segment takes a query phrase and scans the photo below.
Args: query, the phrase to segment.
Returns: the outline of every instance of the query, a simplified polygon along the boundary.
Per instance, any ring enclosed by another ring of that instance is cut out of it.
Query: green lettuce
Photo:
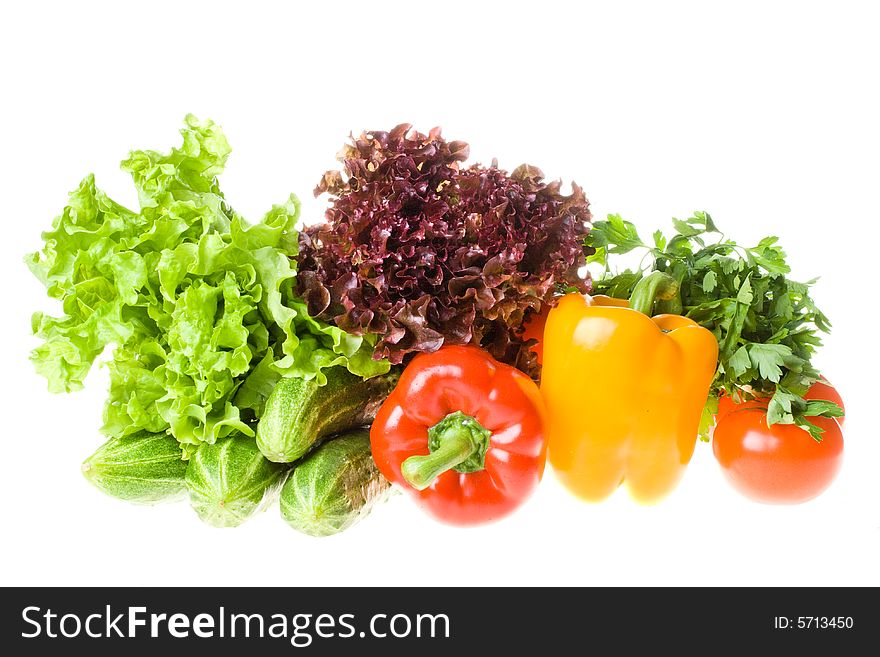
[[[150,151],[133,151],[121,167],[131,174],[138,194],[140,211],[128,210],[99,190],[90,174],[70,196],[69,203],[44,236],[44,249],[25,258],[33,273],[45,284],[49,296],[61,301],[63,313],[58,318],[37,311],[32,318],[34,333],[45,341],[31,355],[37,371],[47,378],[51,392],[78,390],[97,358],[112,344],[109,397],[105,406],[103,432],[116,438],[142,431],[172,433],[184,447],[213,442],[236,431],[253,436],[252,424],[274,383],[284,375],[324,380],[323,369],[340,364],[363,378],[386,372],[390,364],[372,359],[374,339],[352,335],[308,316],[304,302],[295,295],[298,201],[295,196],[269,210],[260,223],[250,224],[230,207],[217,185],[231,148],[217,125],[186,116],[182,146],[166,154]]]

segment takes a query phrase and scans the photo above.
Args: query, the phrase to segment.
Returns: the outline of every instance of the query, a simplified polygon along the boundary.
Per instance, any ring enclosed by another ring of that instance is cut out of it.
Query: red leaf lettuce
[[[462,167],[470,151],[462,141],[446,142],[436,128],[425,136],[403,123],[389,132],[366,132],[351,140],[339,157],[345,169],[325,173],[314,194],[329,192],[332,198],[323,223],[307,227],[301,232],[297,282],[311,314],[355,335],[377,334],[375,357],[399,363],[414,352],[433,352],[445,344],[478,344],[500,359],[536,376],[538,364],[521,335],[523,322],[562,290],[590,291],[590,281],[577,273],[592,250],[583,246],[591,216],[583,190],[573,183],[571,195],[560,194],[561,182],[544,183],[541,170],[524,164],[509,174],[496,165]]]

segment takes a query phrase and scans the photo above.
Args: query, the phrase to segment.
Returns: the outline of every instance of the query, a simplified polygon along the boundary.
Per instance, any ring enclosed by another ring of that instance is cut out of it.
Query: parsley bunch
[[[669,239],[659,230],[653,234],[653,246],[642,241],[634,225],[617,215],[609,215],[608,220],[594,222],[587,243],[597,251],[587,259],[605,266],[605,275],[594,280],[593,292],[628,299],[637,281],[654,270],[666,272],[677,280],[680,287],[678,299],[658,302],[654,312],[683,314],[714,333],[720,346],[718,366],[701,423],[701,437],[706,440],[721,394],[729,395],[737,402],[758,397],[768,398],[767,423],[795,424],[808,431],[813,438],[820,441],[822,430],[807,418],[819,416],[837,417],[843,414],[839,406],[829,401],[805,400],[802,395],[821,377],[810,361],[821,341],[819,334],[830,332],[830,322],[810,298],[809,289],[816,279],[801,284],[788,278],[787,258],[776,237],[766,237],[752,248],[743,247],[724,237],[706,212],[697,212],[686,220],[673,219],[675,234]],[[645,252],[640,269],[613,273],[610,266],[614,256],[641,250]]]

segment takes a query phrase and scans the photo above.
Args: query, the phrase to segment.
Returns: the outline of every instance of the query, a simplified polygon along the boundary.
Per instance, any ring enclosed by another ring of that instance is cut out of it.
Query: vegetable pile
[[[139,210],[126,209],[85,178],[27,263],[62,309],[60,317],[36,312],[32,329],[42,341],[31,357],[53,392],[77,391],[100,356],[109,350],[110,387],[101,430],[108,439],[83,465],[83,473],[99,490],[124,500],[150,504],[186,494],[199,517],[213,527],[237,526],[279,497],[282,518],[293,528],[316,537],[341,532],[360,520],[397,487],[434,518],[461,526],[497,520],[518,508],[537,489],[547,456],[563,483],[581,498],[600,501],[624,482],[636,499],[653,503],[675,489],[699,436],[709,439],[724,475],[739,491],[762,502],[803,502],[821,493],[835,477],[842,457],[842,401],[810,362],[830,324],[809,296],[810,285],[790,281],[784,253],[772,236],[747,249],[722,236],[706,212],[679,222],[671,239],[658,231],[649,246],[631,223],[615,215],[592,223],[588,200],[576,184],[566,196],[534,166],[467,165],[468,144],[412,130],[408,124],[353,137],[341,153],[342,170],[325,173],[314,193],[330,195],[324,221],[297,230],[301,206],[294,195],[251,224],[233,209],[217,184],[231,149],[217,125],[187,116],[181,146],[169,152],[135,151],[122,163],[138,191]],[[638,271],[613,269],[618,256],[639,249],[646,255]],[[584,271],[596,262],[606,269],[594,282]]]

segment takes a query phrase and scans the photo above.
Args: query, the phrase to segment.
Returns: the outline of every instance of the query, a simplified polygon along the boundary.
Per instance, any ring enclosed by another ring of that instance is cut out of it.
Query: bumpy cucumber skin
[[[276,385],[266,403],[265,409],[257,427],[257,445],[266,458],[276,463],[288,463],[299,459],[323,438],[370,423],[400,377],[397,370],[365,380],[348,372],[344,367],[338,366],[326,370],[327,383],[320,387],[314,379],[308,381],[298,378],[283,379]]]
[[[345,530],[367,515],[377,503],[386,499],[391,490],[390,484],[379,471],[372,458],[368,430],[356,430],[325,442],[294,468],[281,490],[280,503],[282,517],[296,530],[317,537],[329,536]]]
[[[282,482],[287,468],[264,459],[252,438],[240,435],[218,440],[215,444],[201,444],[189,462],[185,477],[191,505],[202,520],[213,527],[236,527],[272,502]]]
[[[182,459],[182,452],[175,438],[164,433],[151,433],[144,431],[121,438],[112,438],[106,442],[82,464],[82,473],[93,485],[107,495],[138,504],[153,504],[181,497],[185,490],[185,477],[187,462]]]

